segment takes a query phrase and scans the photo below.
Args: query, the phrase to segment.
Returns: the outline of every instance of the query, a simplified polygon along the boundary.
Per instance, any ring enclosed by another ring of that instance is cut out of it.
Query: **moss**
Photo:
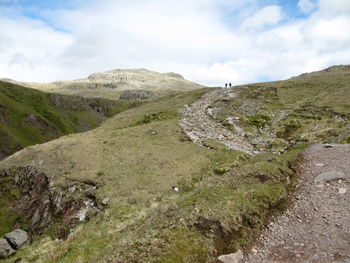
[[[350,144],[350,136],[348,136],[344,138],[341,142],[341,143],[346,144]]]
[[[247,118],[247,122],[245,122],[249,125],[254,126],[259,129],[260,128],[264,127],[271,119],[269,116],[260,114],[255,114],[257,115],[249,116]]]
[[[6,233],[10,232],[16,228],[16,225],[26,229],[26,226],[24,218],[12,208],[14,202],[18,199],[19,195],[19,190],[14,186],[13,181],[13,177],[6,177],[0,176],[0,193],[1,191],[0,200],[0,236],[2,236]]]
[[[163,263],[198,263],[207,262],[208,254],[208,248],[206,247],[206,243],[203,237],[199,233],[188,228],[182,227],[178,227],[170,231],[169,237],[168,237],[171,242],[170,246],[166,249],[165,255],[161,256],[156,262]]]

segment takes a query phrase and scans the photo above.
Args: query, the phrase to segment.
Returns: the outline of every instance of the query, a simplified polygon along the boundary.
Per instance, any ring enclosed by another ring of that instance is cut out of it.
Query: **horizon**
[[[103,0],[96,3],[91,0],[81,0],[72,2],[67,0],[48,1],[18,0],[0,0],[0,30],[3,40],[0,44],[0,78],[9,78],[17,81],[38,82],[47,82],[78,79],[96,72],[102,72],[114,69],[127,69],[144,68],[158,72],[174,72],[179,73],[189,80],[208,86],[221,86],[226,82],[231,82],[236,85],[248,83],[282,80],[308,72],[317,71],[335,65],[350,64],[350,38],[345,29],[350,27],[350,5],[347,0],[292,0],[288,1],[276,0],[245,0],[235,1],[193,0],[180,2],[155,0],[146,2],[139,0]]]

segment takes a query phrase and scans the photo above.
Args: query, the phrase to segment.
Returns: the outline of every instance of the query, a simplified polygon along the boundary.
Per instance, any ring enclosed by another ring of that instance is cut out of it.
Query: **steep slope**
[[[122,91],[127,90],[144,90],[151,91],[159,95],[191,90],[204,87],[200,85],[186,80],[179,74],[173,73],[159,73],[144,69],[130,69],[124,70],[120,69],[116,69],[100,73],[96,73],[92,74],[86,78],[69,81],[60,81],[49,83],[29,83],[21,82],[19,84],[45,91],[64,94],[77,95],[87,97],[101,97],[109,99],[118,99]]]
[[[203,138],[203,147],[195,144],[187,138],[178,124],[182,117],[178,110],[205,97],[210,89],[190,91],[159,98],[141,106],[121,113],[106,121],[98,128],[82,134],[69,135],[47,143],[29,147],[0,162],[0,169],[23,166],[32,166],[46,175],[57,189],[79,189],[86,185],[87,193],[98,204],[109,198],[106,208],[86,222],[71,230],[66,241],[55,240],[57,230],[55,224],[47,233],[35,238],[33,245],[21,251],[15,257],[3,262],[12,262],[20,258],[25,261],[32,262],[162,262],[170,263],[187,262],[216,262],[219,255],[232,253],[238,249],[248,247],[270,217],[283,209],[287,203],[288,195],[297,182],[298,163],[302,153],[308,145],[318,141],[346,141],[348,108],[349,99],[348,86],[348,75],[316,77],[309,80],[292,80],[243,86],[222,92],[211,106],[213,119],[237,133],[242,132],[242,137],[253,143],[259,132],[264,136],[263,129],[271,127],[284,116],[280,111],[287,111],[289,118],[300,119],[301,130],[283,124],[287,132],[278,132],[283,148],[278,143],[270,146],[266,139],[278,140],[273,132],[261,141],[262,153],[253,156],[237,151],[228,150],[214,138]],[[229,117],[237,117],[235,125],[243,130],[239,130],[224,121]],[[281,116],[271,121],[262,115]],[[335,133],[324,132],[326,123]],[[232,97],[228,94],[234,90],[238,97]],[[320,130],[306,131],[318,126]],[[178,187],[180,191],[174,191],[172,186]],[[338,114],[344,117],[337,121]],[[322,100],[325,95],[330,96]]]
[[[132,102],[124,101],[111,101],[100,99],[88,99],[80,97],[46,93],[6,82],[0,82],[0,159],[1,159],[27,146],[45,142],[66,134],[85,131],[96,127],[107,118],[132,106]]]

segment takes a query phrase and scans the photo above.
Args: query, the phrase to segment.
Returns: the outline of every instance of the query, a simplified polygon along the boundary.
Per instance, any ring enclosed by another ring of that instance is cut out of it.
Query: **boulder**
[[[22,248],[28,245],[30,245],[30,237],[27,232],[24,231],[20,229],[17,229],[9,233],[5,234],[5,238],[11,246],[13,249],[17,250]]]
[[[226,255],[222,255],[218,257],[218,260],[223,263],[238,263],[242,261],[244,257],[243,258],[243,254],[241,250],[239,250],[235,253],[234,253]]]
[[[321,174],[316,177],[315,177],[314,181],[315,183],[319,183],[328,182],[333,180],[346,179],[348,177],[345,173],[337,171],[329,171],[331,172],[326,172]]]
[[[0,239],[0,259],[3,259],[8,257],[16,252],[10,245],[7,241],[6,239]]]
[[[153,92],[152,91],[144,90],[124,90],[120,96],[120,99],[130,100],[141,99],[147,99],[151,98],[155,96]]]

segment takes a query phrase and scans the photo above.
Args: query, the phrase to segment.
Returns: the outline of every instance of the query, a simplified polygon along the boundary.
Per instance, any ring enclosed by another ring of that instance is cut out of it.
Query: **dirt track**
[[[282,215],[274,219],[263,232],[252,251],[245,256],[244,263],[350,263],[350,145],[314,145],[305,152],[298,186],[289,209]],[[238,135],[225,128],[222,124],[215,121],[208,107],[216,100],[228,97],[233,98],[238,95],[234,89],[219,89],[205,94],[197,101],[191,105],[185,107],[182,111],[183,118],[179,123],[183,130],[192,141],[200,145],[204,144],[205,139],[214,139],[225,145],[230,149],[242,151],[251,154],[256,153],[251,145]]]
[[[256,245],[245,259],[244,263],[333,263],[350,263],[350,145],[337,145],[327,148],[323,145],[314,145],[306,151],[302,168],[299,186],[294,195],[294,201],[289,209],[281,216],[275,219],[263,232]]]

